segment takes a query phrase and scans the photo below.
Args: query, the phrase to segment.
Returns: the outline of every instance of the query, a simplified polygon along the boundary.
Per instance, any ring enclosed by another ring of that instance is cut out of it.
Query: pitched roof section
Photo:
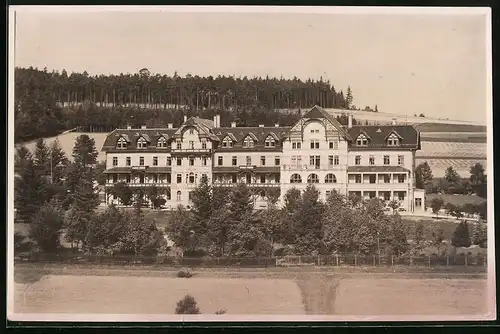
[[[116,129],[109,134],[106,138],[102,147],[103,152],[104,150],[117,148],[116,147],[118,139],[122,137],[126,139],[129,144],[128,148],[135,149],[135,147],[139,138],[144,137],[146,140],[149,139],[151,146],[156,146],[159,138],[163,136],[167,140],[172,137],[176,130],[177,129],[156,129],[152,128],[150,129]]]
[[[352,142],[352,138],[349,133],[345,130],[344,126],[341,125],[334,116],[327,112],[319,106],[317,105],[316,105],[312,108],[307,112],[306,112],[302,118],[317,119],[325,119],[329,121],[332,125],[336,127],[341,135],[346,139]]]
[[[201,136],[207,137],[214,141],[219,141],[220,139],[212,133],[212,128],[213,130],[214,125],[213,121],[196,117],[192,117],[187,119],[185,123],[175,132],[175,137],[181,137],[184,130],[187,127],[194,126],[201,134]]]
[[[283,139],[291,128],[292,127],[226,127],[222,128],[215,128],[212,130],[214,134],[221,139],[221,140],[227,136],[231,138],[235,141],[232,149],[238,148],[242,148],[243,141],[246,136],[249,135],[255,140],[255,148],[260,148],[261,146],[264,150],[265,139],[270,135],[274,134],[279,141],[283,140]]]
[[[419,133],[413,126],[407,125],[387,125],[383,126],[377,125],[375,126],[354,126],[347,130],[352,138],[356,138],[360,133],[364,133],[371,138],[370,139],[367,146],[363,146],[363,148],[382,148],[387,147],[387,137],[392,133],[396,133],[400,138],[400,148],[413,149],[419,149]],[[352,148],[357,148],[354,142]]]

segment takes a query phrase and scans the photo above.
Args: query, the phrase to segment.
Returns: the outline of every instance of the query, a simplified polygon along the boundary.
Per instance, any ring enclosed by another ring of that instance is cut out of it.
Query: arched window
[[[233,147],[233,142],[231,138],[227,136],[223,139],[222,143],[222,147]]]
[[[166,139],[163,136],[159,138],[157,142],[157,147],[160,148],[166,148],[168,147],[168,143]]]
[[[243,143],[243,147],[247,147],[249,148],[254,147],[254,141],[250,136],[246,136],[244,139]]]
[[[319,183],[319,179],[318,175],[313,173],[314,174],[310,174],[307,179],[307,183]]]
[[[137,148],[146,148],[147,146],[147,142],[145,138],[141,137],[137,140]]]
[[[265,147],[275,147],[276,143],[275,144],[275,140],[272,136],[268,136],[265,141]]]
[[[388,137],[388,146],[398,146],[399,144],[399,139],[397,135],[393,133]]]
[[[189,175],[189,183],[195,183],[195,178],[194,173],[191,172]]]
[[[301,177],[299,174],[293,174],[290,178],[290,183],[300,183],[302,182]]]
[[[361,135],[358,135],[356,142],[357,146],[367,146],[367,137],[363,134],[359,134]]]
[[[117,144],[117,148],[121,149],[125,149],[127,146],[127,141],[122,137],[121,136],[118,140]]]
[[[333,174],[327,174],[325,178],[325,183],[336,183],[337,181],[336,176]]]
[[[177,191],[177,201],[180,201],[181,199],[181,191]]]

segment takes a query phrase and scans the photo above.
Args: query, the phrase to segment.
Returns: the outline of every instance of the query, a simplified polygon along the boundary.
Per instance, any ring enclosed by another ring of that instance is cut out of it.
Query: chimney
[[[217,127],[221,127],[220,114],[218,114],[216,115],[217,119]]]
[[[145,129],[148,127],[145,125],[141,125],[141,129]]]
[[[133,128],[132,127],[129,123],[127,126],[127,130],[128,128],[129,130]]]
[[[392,118],[391,126],[392,125],[396,125],[396,118]]]
[[[352,128],[353,122],[353,116],[352,114],[348,114],[348,128]]]
[[[279,124],[277,123],[275,123],[275,127],[279,127]]]
[[[184,121],[182,122],[186,122],[187,120],[187,115],[184,115]]]
[[[167,126],[168,129],[172,129],[173,127],[173,123],[168,123]]]
[[[232,128],[236,128],[236,122],[231,122],[231,126]]]
[[[263,124],[259,124],[259,127],[263,128],[265,126]]]
[[[214,127],[217,128],[218,127],[217,124],[217,119],[218,121],[217,116],[219,115],[214,115],[213,119]]]

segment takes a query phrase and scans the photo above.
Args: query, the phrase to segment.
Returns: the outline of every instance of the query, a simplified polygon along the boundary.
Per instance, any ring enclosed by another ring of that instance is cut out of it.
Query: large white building
[[[175,128],[170,124],[165,128],[116,129],[107,136],[102,149],[106,155],[107,189],[111,188],[115,183],[124,182],[131,187],[148,187],[154,185],[165,189],[166,207],[174,208],[181,204],[189,208],[190,194],[204,175],[215,185],[231,187],[243,181],[252,189],[257,208],[265,207],[267,189],[280,189],[281,197],[291,188],[305,189],[308,184],[314,184],[324,200],[333,188],[345,195],[355,194],[365,198],[377,197],[389,201],[395,198],[406,212],[424,211],[424,191],[415,188],[414,176],[415,162],[415,152],[420,149],[419,132],[412,126],[394,124],[390,125],[352,126],[352,116],[347,127],[343,126],[331,115],[316,105],[311,109],[292,127],[271,126],[237,127],[234,122],[228,127],[221,127],[220,116],[215,116],[213,121],[196,117],[186,118],[180,128]],[[119,200],[108,193],[105,202],[119,204]]]

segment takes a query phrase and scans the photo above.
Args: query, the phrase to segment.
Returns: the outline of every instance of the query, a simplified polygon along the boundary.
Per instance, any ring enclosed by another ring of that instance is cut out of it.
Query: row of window
[[[319,183],[319,178],[317,174],[311,173],[313,174],[308,175],[307,179],[307,183],[311,184],[315,183]],[[333,174],[327,174],[325,177],[324,182],[327,183],[337,183],[337,179],[335,175]],[[293,174],[290,178],[290,183],[302,183],[302,179],[301,175],[297,174]]]
[[[383,158],[383,164],[386,165],[390,165],[390,156],[388,155],[384,155]],[[404,156],[402,155],[398,155],[398,165],[400,166],[404,165]],[[373,156],[369,156],[368,160],[368,164],[371,165],[375,165],[375,157]],[[355,165],[361,165],[361,157],[360,155],[356,155],[355,158]]]
[[[391,134],[391,135],[387,137],[387,145],[392,147],[397,146],[399,146],[399,137],[394,133]],[[368,144],[368,137],[364,134],[359,134],[356,140],[356,145],[359,146],[367,146]]]
[[[159,166],[159,161],[158,157],[153,157],[152,160],[152,166]],[[195,158],[194,157],[190,157],[189,156],[188,161],[189,166],[194,166],[195,162]],[[202,166],[207,166],[208,162],[208,158],[207,157],[203,157],[202,156],[201,161]],[[112,162],[113,167],[114,167],[118,166],[118,157],[113,157]],[[139,166],[145,166],[145,161],[144,157],[139,157]],[[171,166],[172,164],[172,158],[167,156],[166,161],[166,166]],[[177,156],[176,161],[177,166],[182,166],[182,158]],[[126,161],[125,165],[127,166],[131,166],[131,157],[125,157]]]
[[[249,135],[243,139],[242,146],[245,148],[252,148],[255,146],[255,142],[253,138]],[[272,148],[276,147],[276,141],[274,137],[270,135],[265,139],[264,143],[264,147]],[[232,147],[234,146],[234,140],[228,136],[225,136],[223,140],[221,145],[225,148]]]
[[[143,149],[148,148],[148,141],[144,137],[140,137],[137,141],[136,147],[139,149]],[[157,141],[156,148],[168,148],[169,146],[167,139],[161,136]],[[122,137],[120,137],[117,142],[117,148],[124,149],[128,147],[128,143],[126,139]],[[207,143],[205,139],[201,139],[202,149],[207,149]],[[176,149],[182,149],[182,141],[178,140],[176,143]],[[194,149],[194,141],[188,141],[189,149]]]
[[[398,174],[397,177],[398,183],[404,183],[406,182],[406,178],[404,174]],[[355,176],[354,174],[354,183],[362,183],[362,177],[360,174],[356,174]],[[376,175],[371,174],[373,175],[369,175],[368,182],[372,184],[376,183]],[[383,177],[383,183],[391,183],[391,179],[390,175],[385,174]]]
[[[318,140],[310,140],[310,149],[319,149],[320,147],[320,141]],[[328,145],[329,149],[339,150],[338,149],[338,140],[333,140],[335,141],[330,141],[328,142],[329,146]],[[300,141],[292,141],[292,149],[301,149],[302,147],[302,142]]]
[[[228,179],[221,175],[214,177],[214,181],[223,183],[229,181]],[[247,184],[255,183],[254,180],[250,174],[246,174],[245,179]],[[261,175],[259,179],[261,184],[269,183],[269,180],[265,178],[267,177],[265,175]],[[237,183],[237,175],[233,174],[231,177],[230,183]],[[278,174],[274,175],[274,183],[280,183],[280,176],[281,175]]]
[[[252,157],[250,156],[246,156],[245,162],[247,167],[252,165]],[[217,162],[218,166],[223,166],[224,164],[224,158],[223,156],[219,156]],[[262,166],[266,166],[266,157],[261,155],[260,160],[260,165]],[[237,156],[233,156],[232,159],[232,166],[237,166],[238,162]],[[280,166],[280,157],[275,157],[274,160],[274,165],[276,166]]]

